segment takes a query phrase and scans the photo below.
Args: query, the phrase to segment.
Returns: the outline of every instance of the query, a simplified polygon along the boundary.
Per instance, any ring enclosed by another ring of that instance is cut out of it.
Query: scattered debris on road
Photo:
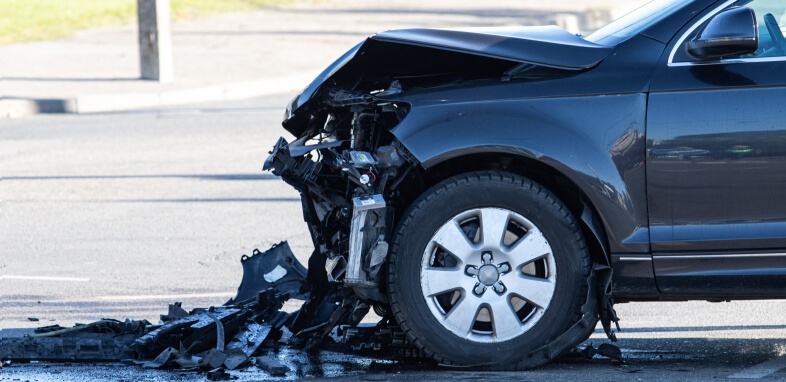
[[[434,364],[427,356],[410,344],[390,314],[379,309],[374,311],[384,318],[374,326],[357,325],[370,309],[349,288],[318,290],[308,279],[313,276],[297,260],[286,242],[282,242],[263,252],[254,249],[253,255],[241,257],[244,273],[236,296],[222,306],[185,310],[179,302],[170,304],[166,314],[161,315],[159,325],[145,321],[105,319],[68,328],[55,325],[28,330],[22,329],[19,335],[0,338],[0,361],[122,362],[147,368],[205,372],[208,379],[214,381],[234,378],[227,371],[255,366],[273,376],[284,376],[292,370],[272,356],[285,347],[313,352],[321,350],[393,360],[412,360]],[[623,363],[620,349],[610,344],[602,344],[597,349],[590,347],[570,354],[590,359],[596,355],[608,357],[616,364]],[[291,313],[281,311],[283,304],[293,298],[305,301],[301,309]]]
[[[284,376],[290,369],[265,353],[286,346],[308,350],[322,350],[398,359],[423,357],[419,351],[408,343],[404,334],[387,315],[375,326],[356,326],[369,310],[369,306],[362,303],[349,291],[316,292],[307,281],[309,273],[293,254],[287,242],[281,242],[263,253],[255,249],[251,257],[244,255],[241,260],[244,272],[236,297],[221,306],[185,311],[180,303],[169,304],[167,313],[160,316],[161,322],[155,325],[145,321],[103,319],[92,323],[66,328],[56,325],[25,331],[18,336],[0,338],[0,359],[16,361],[62,361],[73,362],[118,361],[147,368],[204,371],[209,380],[225,380],[232,377],[225,371],[240,369],[254,365],[274,376]],[[300,310],[289,313],[280,310],[285,302],[292,298],[306,301]]]
[[[593,359],[596,355],[607,358],[615,365],[621,365],[625,364],[620,348],[614,345],[607,343],[603,343],[596,348],[591,345],[589,345],[582,349],[575,348],[571,354],[589,359]]]

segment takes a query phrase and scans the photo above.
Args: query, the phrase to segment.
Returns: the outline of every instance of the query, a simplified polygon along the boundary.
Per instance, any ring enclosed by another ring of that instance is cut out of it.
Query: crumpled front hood
[[[446,50],[562,69],[577,70],[585,69],[595,66],[611,52],[612,48],[589,42],[556,26],[536,26],[534,27],[501,27],[450,29],[426,29],[422,28],[394,30],[383,32],[370,37],[375,40],[400,43]]]
[[[454,29],[405,29],[388,31],[373,35],[348,51],[323,71],[288,105],[283,124],[286,129],[296,136],[303,130],[308,116],[304,109],[325,86],[335,86],[354,91],[369,91],[387,88],[393,80],[400,80],[405,86],[424,87],[423,82],[432,79],[431,84],[439,83],[440,75],[445,78],[443,83],[495,78],[502,78],[514,67],[524,64],[553,69],[568,73],[577,73],[592,68],[609,55],[613,48],[592,43],[555,26],[539,26],[535,27],[501,27]],[[413,84],[419,78],[421,83]]]

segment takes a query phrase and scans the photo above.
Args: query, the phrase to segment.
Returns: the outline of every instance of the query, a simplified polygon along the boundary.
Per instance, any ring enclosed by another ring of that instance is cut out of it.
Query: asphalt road
[[[186,309],[219,305],[234,295],[242,274],[239,257],[286,239],[304,264],[311,245],[301,218],[297,193],[281,181],[261,171],[262,163],[276,138],[285,132],[278,126],[287,95],[233,103],[114,114],[45,116],[0,122],[0,329],[95,321],[103,317],[157,320],[170,302],[181,301]],[[310,356],[297,353],[280,355],[293,368],[287,379],[328,377],[351,381],[492,380],[558,381],[573,380],[713,380],[743,377],[777,380],[786,379],[786,327],[783,317],[786,301],[718,303],[696,302],[618,304],[623,330],[617,337],[628,365],[614,366],[606,359],[559,361],[534,371],[519,373],[467,372],[418,364],[392,364],[367,358],[324,353]],[[110,365],[11,365],[0,368],[0,381],[27,380],[179,380],[204,377]],[[269,379],[263,371],[236,372],[241,380]],[[595,346],[608,341],[598,332],[590,341]]]

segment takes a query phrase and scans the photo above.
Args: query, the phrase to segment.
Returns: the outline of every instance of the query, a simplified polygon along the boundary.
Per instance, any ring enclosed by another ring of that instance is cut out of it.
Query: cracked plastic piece
[[[188,312],[182,308],[182,302],[177,302],[173,304],[170,304],[168,308],[168,313],[165,315],[160,315],[161,321],[166,323],[171,321],[180,319],[188,316]]]
[[[137,339],[132,346],[132,351],[142,358],[150,354],[154,354],[168,347],[179,346],[180,342],[189,349],[197,340],[201,343],[207,343],[209,338],[216,336],[216,327],[214,319],[209,316],[207,311],[203,311],[166,324],[152,331]],[[236,308],[217,308],[212,314],[225,325],[228,326],[229,321],[240,315],[247,317],[249,313]],[[213,338],[209,343],[216,343]]]
[[[330,334],[333,340],[334,345],[326,345],[327,349],[348,353],[352,353],[367,356],[371,354],[381,357],[400,359],[428,359],[429,357],[418,349],[408,341],[403,331],[397,325],[384,321],[375,326],[362,325],[353,327],[346,325],[339,326],[333,329]]]
[[[229,374],[223,369],[219,368],[217,368],[207,372],[206,377],[208,380],[213,381],[218,381],[231,380],[233,377]]]
[[[48,337],[30,337],[34,330],[20,329],[18,335],[0,338],[0,360],[25,361],[35,360],[40,361],[118,361],[128,354],[129,347],[139,334],[91,333],[82,331]],[[4,329],[5,333],[16,329]]]
[[[224,366],[230,370],[234,370],[247,363],[248,361],[248,356],[240,349],[237,348],[228,350],[227,358],[224,362]]]
[[[175,356],[179,353],[175,348],[169,347],[159,354],[156,358],[151,361],[145,362],[143,365],[144,368],[152,368],[156,369],[161,368],[168,364],[170,361],[174,360]]]
[[[198,366],[204,369],[215,369],[221,367],[224,363],[227,358],[226,354],[216,349],[212,349],[206,353],[203,358],[199,361]]]
[[[267,325],[263,325],[256,323],[249,323],[239,332],[227,346],[228,349],[239,349],[249,357],[263,344],[271,332],[272,328]]]
[[[582,350],[574,349],[569,355],[579,356],[588,359],[592,359],[596,355],[602,356],[610,359],[612,363],[619,364],[625,364],[620,348],[614,345],[608,343],[604,343],[595,348],[590,344]]]
[[[273,376],[284,376],[290,371],[288,367],[282,364],[273,358],[266,356],[256,357],[254,361],[257,366],[268,373]]]
[[[264,252],[255,249],[251,257],[244,255],[241,259],[243,270],[243,277],[235,298],[231,299],[227,304],[238,303],[255,298],[258,292],[274,287],[279,292],[291,292],[291,297],[303,299],[299,292],[306,279],[307,270],[295,257],[286,241],[282,241]]]
[[[88,361],[117,361],[127,356],[130,347],[134,340],[147,330],[150,323],[144,320],[138,321],[129,320],[123,321],[108,319],[104,319],[88,324],[79,324],[69,328],[64,328],[58,325],[47,326],[36,329],[3,329],[5,335],[0,340],[0,360],[26,360],[57,361],[72,360],[76,359]]]

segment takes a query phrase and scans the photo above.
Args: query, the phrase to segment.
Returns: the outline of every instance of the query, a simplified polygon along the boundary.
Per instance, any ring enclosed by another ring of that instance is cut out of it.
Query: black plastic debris
[[[149,332],[135,341],[131,348],[132,353],[138,358],[146,358],[153,354],[158,354],[166,348],[184,346],[188,349],[196,352],[209,350],[216,343],[217,329],[215,322],[208,313],[212,314],[222,321],[222,328],[229,324],[231,320],[236,320],[240,314],[247,317],[250,312],[235,308],[218,307],[212,312],[202,309],[195,310],[188,316],[165,324]]]
[[[227,352],[227,358],[224,362],[225,367],[230,370],[234,370],[248,363],[249,359],[247,355],[240,349],[229,349]]]
[[[599,346],[597,350],[597,354],[608,358],[614,363],[624,363],[624,362],[620,348],[612,344],[604,343]]]
[[[274,376],[285,376],[291,369],[272,358],[270,350],[277,351],[283,346],[320,350],[329,350],[368,357],[373,356],[401,359],[421,356],[417,350],[407,342],[404,333],[387,317],[375,326],[357,326],[370,309],[350,288],[319,287],[320,283],[307,282],[307,270],[297,261],[286,242],[281,242],[265,252],[254,250],[252,257],[243,256],[244,275],[236,297],[222,306],[186,311],[179,302],[169,305],[159,324],[154,325],[146,321],[121,321],[105,319],[68,328],[55,325],[26,331],[18,336],[0,339],[0,360],[85,361],[119,361],[148,368],[206,372],[209,380],[234,379],[227,371],[254,365]],[[280,310],[290,297],[307,301],[299,311],[288,313]]]
[[[221,367],[227,359],[227,355],[223,352],[216,349],[212,349],[205,353],[201,359],[198,363],[198,367],[204,369],[216,369]]]
[[[208,380],[213,381],[222,381],[226,380],[237,379],[236,378],[227,373],[224,369],[218,368],[217,368],[207,372],[206,376]]]
[[[121,359],[121,354],[127,354],[129,348],[133,341],[143,333],[149,322],[127,320],[123,322],[109,319],[104,319],[90,324],[79,324],[69,328],[65,328],[58,325],[47,326],[36,329],[28,329],[4,330],[7,335],[0,339],[0,360],[11,360],[70,361],[74,360],[89,361],[117,361]]]
[[[397,359],[428,360],[432,359],[410,343],[399,326],[383,320],[376,325],[360,325],[356,326],[342,325],[334,329],[330,335],[332,342],[323,345],[324,348],[338,352],[367,356],[374,356],[389,359]]]
[[[307,271],[305,267],[297,261],[289,246],[287,240],[273,246],[265,252],[261,252],[257,249],[254,250],[251,257],[245,255],[240,259],[243,267],[243,277],[236,296],[226,304],[231,304],[241,302],[255,298],[258,292],[272,288],[282,292],[291,292],[291,298],[305,299],[303,295],[299,295],[301,289],[306,280]]]
[[[596,355],[607,358],[615,365],[622,365],[626,363],[623,358],[620,348],[609,343],[604,343],[595,348],[591,344],[582,349],[575,348],[565,356],[570,357],[574,357],[588,359],[593,359]]]
[[[169,305],[168,309],[168,313],[165,315],[160,315],[161,321],[165,323],[183,318],[188,316],[190,314],[182,308],[182,302],[177,302]]]
[[[121,334],[138,334],[144,332],[146,328],[151,324],[145,320],[136,321],[128,319],[122,322],[114,319],[103,319],[89,324],[77,324],[71,328],[66,328],[56,325],[41,327],[34,330],[35,333],[28,336],[35,338],[53,337],[81,332],[92,333]]]
[[[254,362],[256,366],[274,376],[285,376],[290,369],[273,358],[268,356],[255,357]]]
[[[0,339],[0,358],[4,360],[12,360],[27,361],[31,360],[52,361],[115,361],[119,360],[118,354],[124,354],[135,336],[128,337],[109,334],[82,333],[78,336],[39,338],[27,337]]]
[[[264,325],[253,322],[248,324],[239,332],[227,346],[227,349],[232,350],[238,350],[245,354],[246,358],[251,357],[264,342],[273,329],[270,325]]]
[[[154,360],[143,363],[143,367],[148,368],[161,368],[165,366],[171,362],[174,359],[178,352],[176,349],[170,347],[161,352]]]

